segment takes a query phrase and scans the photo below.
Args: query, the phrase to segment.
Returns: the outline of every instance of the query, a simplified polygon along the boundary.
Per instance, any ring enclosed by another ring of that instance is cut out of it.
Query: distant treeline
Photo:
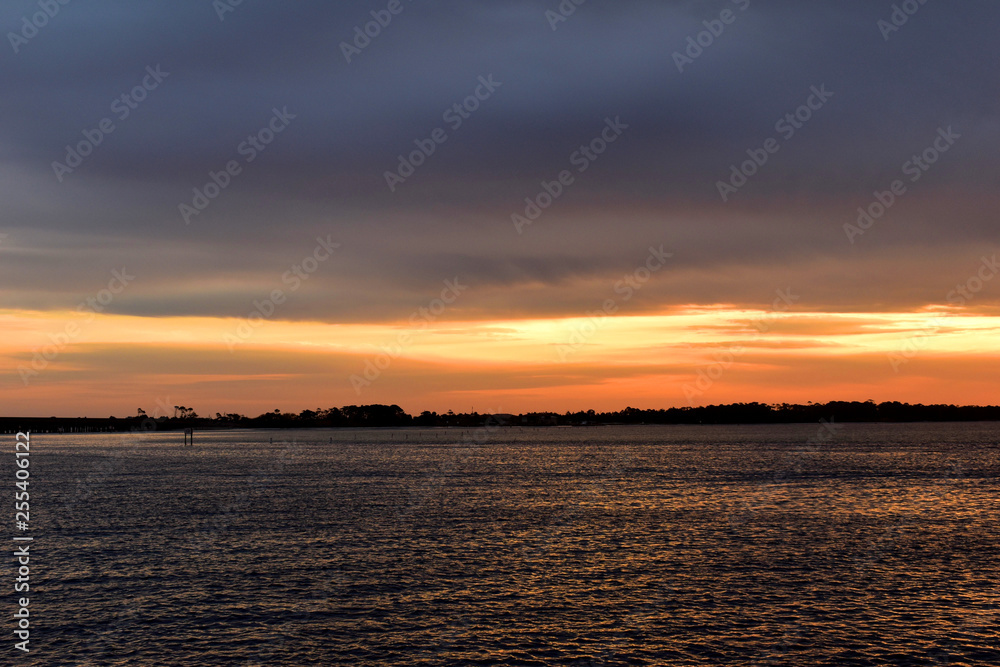
[[[815,423],[822,419],[848,422],[971,421],[1000,421],[1000,406],[923,405],[894,402],[855,401],[805,405],[749,403],[644,410],[628,407],[623,410],[610,412],[581,411],[573,413],[534,412],[516,415],[493,415],[477,413],[440,413],[427,411],[413,417],[397,405],[368,405],[303,411],[297,414],[274,411],[251,418],[236,414],[216,414],[212,420],[199,420],[205,423],[222,423],[256,428],[279,427],[387,427],[410,426],[439,427],[477,427],[486,423],[507,425],[568,426],[603,424],[730,424],[753,423]]]
[[[630,407],[614,412],[538,413],[493,415],[477,413],[439,413],[426,411],[417,416],[410,415],[397,405],[370,405],[311,410],[292,413],[276,410],[253,417],[232,413],[218,413],[213,417],[201,417],[192,409],[177,405],[172,416],[153,418],[141,410],[135,417],[98,419],[90,418],[0,418],[0,431],[66,432],[244,428],[392,427],[416,426],[425,427],[530,426],[571,426],[625,424],[741,424],[814,423],[824,420],[842,422],[1000,421],[1000,406],[921,405],[896,402],[835,402],[821,404],[775,404],[749,403],[643,410]]]

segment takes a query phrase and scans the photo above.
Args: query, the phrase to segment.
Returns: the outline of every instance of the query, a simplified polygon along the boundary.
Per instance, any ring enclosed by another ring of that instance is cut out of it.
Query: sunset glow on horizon
[[[98,315],[91,321],[77,312],[0,311],[0,322],[8,333],[0,357],[20,372],[16,382],[6,381],[0,399],[13,413],[45,415],[47,406],[65,406],[62,416],[126,416],[159,400],[194,405],[203,414],[238,412],[254,415],[275,409],[295,412],[308,408],[367,403],[398,404],[414,414],[424,410],[499,412],[617,410],[627,407],[660,408],[748,401],[793,402],[872,399],[930,403],[991,404],[999,402],[993,379],[1000,369],[1000,316],[940,308],[898,313],[827,313],[738,309],[720,306],[676,308],[659,314],[609,316],[598,311],[585,317],[458,321],[334,324],[318,322],[265,321],[244,340],[235,335],[243,319]],[[102,386],[81,390],[94,378],[102,378]]]

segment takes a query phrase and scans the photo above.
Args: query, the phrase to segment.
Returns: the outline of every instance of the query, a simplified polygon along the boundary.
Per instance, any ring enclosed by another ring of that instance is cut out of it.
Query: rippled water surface
[[[823,443],[819,425],[716,427],[614,427],[550,429],[202,432],[186,450],[178,433],[141,435],[35,435],[32,439],[32,652],[19,664],[267,665],[1000,665],[1000,537],[997,520],[1000,425],[956,425],[845,425]],[[3,457],[3,478],[13,480],[12,455]],[[4,578],[12,579],[11,557],[2,562]]]

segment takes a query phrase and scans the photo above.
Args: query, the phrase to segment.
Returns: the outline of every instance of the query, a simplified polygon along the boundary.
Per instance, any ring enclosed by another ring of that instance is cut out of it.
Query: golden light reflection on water
[[[194,453],[171,434],[152,434],[130,455],[130,436],[40,436],[45,473],[39,491],[63,513],[49,513],[42,528],[50,538],[48,595],[44,616],[61,629],[62,644],[85,658],[94,649],[93,633],[103,631],[107,650],[147,663],[165,650],[187,665],[222,658],[262,664],[468,664],[850,664],[994,664],[1000,657],[997,619],[1000,533],[995,519],[1000,425],[848,425],[820,447],[807,446],[820,425],[749,427],[643,427],[572,429],[497,428],[476,439],[459,430],[410,430],[404,442],[392,431],[223,432],[203,435]],[[123,596],[134,602],[134,632],[106,632],[115,619],[106,613]],[[100,480],[85,473],[105,469]]]

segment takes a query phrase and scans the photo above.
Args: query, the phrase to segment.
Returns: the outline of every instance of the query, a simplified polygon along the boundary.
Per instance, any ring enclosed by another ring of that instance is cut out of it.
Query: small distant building
[[[540,424],[546,426],[558,426],[558,415],[551,413],[541,415],[540,420]]]
[[[521,418],[523,423],[532,426],[558,426],[558,415],[554,413],[531,413]]]

